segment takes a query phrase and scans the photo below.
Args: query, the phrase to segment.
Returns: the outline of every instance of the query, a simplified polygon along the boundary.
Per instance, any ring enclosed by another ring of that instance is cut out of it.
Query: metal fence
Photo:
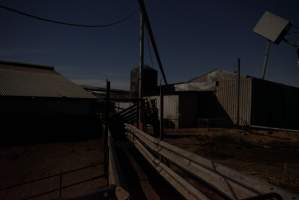
[[[133,126],[126,123],[127,136],[129,140],[139,151],[158,172],[162,176],[179,192],[187,199],[199,199],[206,200],[211,199],[208,195],[197,188],[192,184],[172,167],[166,163],[170,163],[174,166],[198,179],[210,188],[229,199],[239,200],[242,199],[291,199],[295,200],[299,199],[297,195],[288,192],[269,184],[255,178],[246,176],[224,166],[213,161],[204,158],[196,154],[184,150],[157,139],[147,134]]]
[[[111,135],[110,130],[108,133],[108,183],[110,187],[115,187],[115,189],[114,196],[115,194],[115,199],[120,200],[125,200],[129,199],[130,196],[126,189],[124,187],[125,184],[123,180],[122,179],[121,171],[118,157],[115,149],[116,145],[112,136]]]
[[[58,183],[58,187],[44,192],[42,192],[22,198],[19,199],[25,200],[29,200],[44,196],[53,193],[58,192],[58,197],[61,198],[63,190],[80,184],[96,180],[104,177],[104,175],[105,174],[96,176],[86,179],[67,185],[63,185],[63,176],[72,173],[95,167],[102,165],[104,165],[101,163],[97,163],[93,164],[78,168],[62,172],[48,176],[35,179],[12,185],[6,187],[0,188],[0,192],[5,191],[11,190],[25,185],[32,184],[56,177]]]

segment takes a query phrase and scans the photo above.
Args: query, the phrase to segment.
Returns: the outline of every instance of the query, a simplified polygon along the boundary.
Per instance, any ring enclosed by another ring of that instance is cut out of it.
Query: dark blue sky
[[[237,57],[241,58],[241,73],[260,77],[264,51],[266,43],[264,39],[253,33],[252,29],[265,10],[267,10],[290,20],[299,27],[299,0],[293,0],[211,0],[207,1],[193,0],[147,0],[147,5],[153,28],[162,59],[169,82],[183,81],[215,68],[220,68],[232,71],[235,70]],[[129,82],[130,69],[138,63],[138,18],[137,14],[123,24],[107,29],[86,29],[70,27],[38,21],[0,10],[0,60],[9,60],[54,66],[58,71],[67,77],[80,83],[98,85],[104,85],[104,79],[109,78],[112,82],[112,87],[121,88],[128,88]],[[136,0],[46,0],[1,0],[0,4],[11,7],[43,17],[77,23],[94,24],[108,23],[125,15],[138,7]],[[267,79],[299,86],[299,70],[295,50],[283,43],[273,46]],[[150,63],[146,51],[146,62]]]

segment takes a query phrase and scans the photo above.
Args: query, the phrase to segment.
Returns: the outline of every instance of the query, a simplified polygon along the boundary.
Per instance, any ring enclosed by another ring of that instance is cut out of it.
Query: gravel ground
[[[196,153],[202,156],[232,168],[245,174],[251,175],[262,179],[274,185],[278,186],[295,193],[299,193],[299,141],[298,143],[299,133],[261,132],[250,132],[233,129],[202,129],[198,129],[191,132],[184,131],[178,132],[168,131],[165,141],[185,149]]]
[[[65,186],[91,178],[98,176],[100,177],[95,180],[86,182],[63,190],[62,193],[62,197],[72,197],[93,191],[101,187],[106,186],[106,181],[103,175],[103,147],[101,139],[94,139],[85,141],[39,144],[28,145],[8,146],[4,146],[0,147],[0,188],[4,188],[13,185],[36,179],[53,175],[94,164],[98,164],[98,165],[78,171],[63,175],[62,180],[62,185]],[[7,200],[21,199],[25,197],[47,191],[59,187],[59,177],[57,176],[51,178],[13,188],[12,189],[0,191],[0,199]],[[58,197],[58,191],[54,192],[36,199],[50,199]]]

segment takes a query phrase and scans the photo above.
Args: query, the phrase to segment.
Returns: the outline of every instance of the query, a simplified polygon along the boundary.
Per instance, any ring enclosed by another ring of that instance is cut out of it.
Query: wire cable
[[[282,40],[291,46],[295,48],[299,48],[299,44],[295,41],[290,41],[289,39],[285,38]]]
[[[63,21],[55,20],[34,15],[28,13],[12,8],[2,5],[0,5],[0,9],[4,9],[5,10],[13,13],[31,18],[42,21],[52,23],[69,26],[84,28],[106,28],[114,26],[122,23],[126,21],[136,13],[136,11],[134,10],[127,15],[119,19],[109,23],[105,24],[101,24],[91,25],[85,24],[71,23]]]

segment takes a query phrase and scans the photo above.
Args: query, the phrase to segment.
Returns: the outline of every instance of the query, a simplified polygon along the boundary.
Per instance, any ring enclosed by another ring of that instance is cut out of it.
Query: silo
[[[154,69],[146,65],[145,65],[142,71],[142,95],[145,96],[151,95],[155,93],[157,90],[157,86],[158,74],[157,70]],[[130,85],[131,97],[138,97],[139,85],[138,81],[139,73],[139,67],[134,67],[131,71],[131,81]]]

